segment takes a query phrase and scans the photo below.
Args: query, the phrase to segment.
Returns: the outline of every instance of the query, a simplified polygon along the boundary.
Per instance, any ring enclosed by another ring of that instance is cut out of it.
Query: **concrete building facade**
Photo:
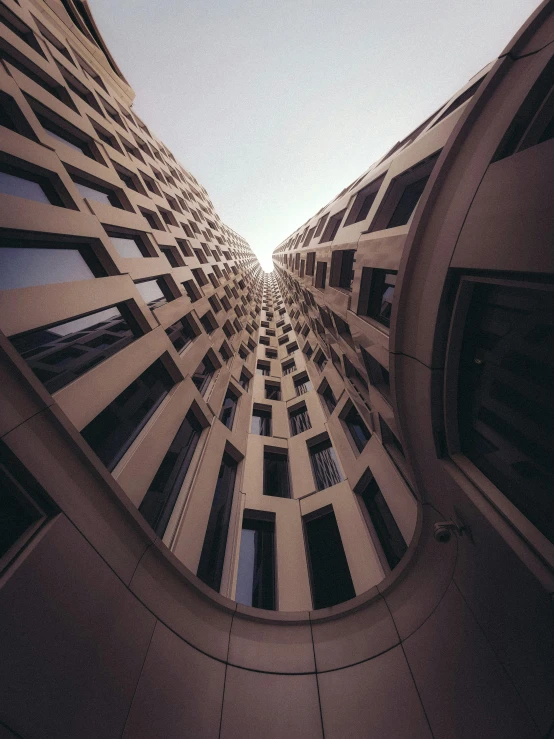
[[[132,110],[133,93],[102,39],[86,2],[79,0],[2,0],[0,7],[0,623],[0,738],[235,737],[545,738],[554,735],[554,520],[552,446],[552,386],[554,183],[554,2],[544,2],[500,55],[429,118],[276,248],[273,273],[264,274],[247,242],[220,220],[204,189]]]

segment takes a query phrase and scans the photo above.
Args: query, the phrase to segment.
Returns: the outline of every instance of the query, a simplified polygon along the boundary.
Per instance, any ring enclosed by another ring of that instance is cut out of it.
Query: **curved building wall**
[[[0,471],[3,513],[0,588],[0,736],[42,737],[405,737],[518,739],[551,736],[554,717],[553,564],[548,444],[551,397],[550,352],[552,193],[551,75],[552,3],[543,4],[501,55],[434,115],[276,249],[274,273],[264,276],[246,242],[219,220],[205,191],[133,113],[131,92],[104,48],[85,3],[51,1],[0,6],[2,118],[0,272]]]

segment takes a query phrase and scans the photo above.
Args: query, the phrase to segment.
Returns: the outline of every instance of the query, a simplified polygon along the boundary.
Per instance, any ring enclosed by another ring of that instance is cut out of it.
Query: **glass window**
[[[151,483],[147,492],[139,508],[141,513],[159,537],[163,536],[177,500],[203,429],[192,411],[189,411],[184,419]]]
[[[276,608],[275,587],[275,525],[274,521],[249,518],[245,515],[242,529],[236,591],[236,601],[245,605],[272,610]]]
[[[239,383],[243,389],[247,392],[248,392],[249,388],[250,379],[244,372],[240,374]]]
[[[306,406],[303,405],[293,410],[289,410],[289,418],[291,433],[292,437],[311,428],[311,425]]]
[[[288,461],[288,457],[286,453],[277,453],[265,451],[264,456],[264,485],[263,494],[275,497],[290,498],[291,496]]]
[[[104,276],[105,272],[97,260],[90,248],[83,246],[37,246],[38,242],[28,241],[4,241],[0,247],[0,290],[10,289],[90,279],[97,277]]]
[[[84,374],[89,370],[125,347],[141,334],[140,330],[126,307],[122,306],[110,308],[52,326],[39,328],[32,331],[10,337],[10,341],[49,391],[53,393]]]
[[[388,565],[392,569],[396,566],[407,550],[407,545],[386,502],[386,501],[373,477],[370,482],[366,485],[360,495]]]
[[[317,489],[320,490],[330,487],[341,482],[343,478],[339,468],[337,457],[329,439],[309,447],[309,451],[313,474]]]
[[[430,175],[427,175],[406,186],[394,211],[386,227],[391,228],[404,225],[408,222],[419,201]]]
[[[365,315],[374,319],[385,326],[389,327],[390,323],[397,273],[379,269],[363,268],[362,273],[362,280],[359,303],[358,314]]]
[[[302,375],[302,376],[294,378],[294,385],[297,397],[312,390],[313,386],[307,375]]]
[[[224,400],[220,415],[220,420],[228,429],[232,429],[235,415],[238,403],[238,396],[229,389],[228,389]]]
[[[121,257],[126,258],[134,258],[146,256],[144,247],[139,237],[127,236],[109,236],[110,240]]]
[[[271,424],[272,417],[271,410],[266,410],[254,408],[252,412],[251,433],[266,436],[271,436],[272,428],[271,429],[272,423]]]
[[[181,352],[197,337],[187,317],[184,317],[166,329],[166,333],[177,352]]]
[[[215,367],[207,355],[206,354],[192,377],[193,382],[202,396],[204,396],[215,373]]]
[[[265,387],[265,398],[273,400],[281,400],[281,387],[279,384],[275,384],[266,382]]]
[[[215,490],[197,573],[198,578],[216,591],[220,588],[224,562],[237,468],[237,463],[228,453],[224,453]]]
[[[122,208],[121,203],[113,190],[79,179],[73,179],[74,183],[81,196],[88,199],[119,208]]]
[[[173,380],[161,361],[157,360],[119,395],[80,432],[105,465],[111,470],[115,467],[174,384]]]
[[[348,429],[358,451],[361,452],[371,437],[371,434],[356,408],[352,406],[344,418],[344,422]]]
[[[46,178],[38,176],[4,165],[0,171],[0,193],[6,194],[43,203],[62,206],[63,204],[52,186]]]
[[[135,283],[137,289],[145,302],[151,309],[159,307],[167,302],[166,292],[162,291],[162,285],[161,278],[157,279],[153,279]]]
[[[327,385],[321,394],[324,400],[327,407],[328,411],[332,414],[336,407],[337,403],[331,387]]]
[[[335,515],[331,507],[303,519],[306,540],[313,602],[314,609],[318,609],[332,606],[355,597],[355,592]]]

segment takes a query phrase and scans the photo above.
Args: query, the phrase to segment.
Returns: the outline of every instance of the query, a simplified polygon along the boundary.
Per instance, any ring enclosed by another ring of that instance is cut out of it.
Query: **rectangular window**
[[[347,211],[343,210],[329,218],[326,226],[320,239],[320,243],[331,242],[335,237],[338,231],[345,213]]]
[[[220,589],[233,499],[237,468],[237,463],[228,453],[224,453],[215,490],[198,568],[197,575],[205,584],[217,591]]]
[[[185,291],[191,302],[197,301],[202,295],[199,289],[196,285],[193,280],[188,280],[182,283]]]
[[[0,441],[0,570],[12,560],[31,537],[54,510],[47,500],[41,487],[4,443]]]
[[[149,367],[82,430],[81,434],[109,470],[113,470],[154,412],[175,384],[161,360],[157,360]]]
[[[330,414],[334,413],[337,403],[334,394],[330,386],[326,384],[326,386],[320,393],[325,403]]]
[[[0,193],[39,202],[63,207],[63,203],[57,191],[47,177],[34,174],[11,166],[3,163],[0,170]]]
[[[275,383],[265,382],[265,395],[266,399],[277,400],[281,400],[281,387],[279,383]]]
[[[361,352],[365,367],[371,384],[379,390],[390,403],[391,396],[390,383],[390,379],[388,370],[380,364],[381,363],[361,347]]]
[[[309,566],[313,605],[314,609],[318,609],[332,606],[355,597],[355,592],[336,518],[331,505],[303,518],[304,528]]]
[[[317,490],[322,490],[339,483],[344,479],[340,471],[336,454],[329,439],[319,443],[309,446],[309,453],[312,470]]]
[[[291,434],[292,437],[311,428],[311,424],[306,406],[304,403],[302,405],[294,409],[288,411]]]
[[[396,566],[407,550],[407,545],[389,508],[374,478],[372,478],[359,495],[367,512],[370,524],[370,532],[374,531],[388,566],[392,569]]]
[[[354,405],[352,406],[343,420],[349,431],[352,439],[359,452],[362,452],[372,435]]]
[[[324,289],[326,284],[327,263],[322,261],[317,261],[316,266],[315,287],[319,289]]]
[[[139,508],[140,512],[159,537],[163,537],[180,492],[202,432],[202,428],[193,412],[189,411],[176,434],[159,467]]]
[[[362,270],[361,287],[358,305],[358,315],[367,316],[377,321],[383,325],[389,328],[391,316],[397,272],[368,268],[364,267]]]
[[[360,222],[366,219],[373,204],[385,177],[382,177],[371,183],[358,192],[356,196],[345,225]]]
[[[274,497],[290,498],[291,496],[288,460],[287,452],[281,453],[266,451],[264,453],[264,481],[263,494]]]
[[[354,274],[353,268],[356,250],[341,250],[335,251],[332,255],[330,277],[329,282],[330,286],[337,287],[346,290],[351,291]]]
[[[190,321],[186,315],[184,317],[166,329],[166,333],[173,345],[176,351],[180,353],[188,346],[190,345],[197,335]]]
[[[272,430],[272,416],[271,409],[254,408],[252,414],[251,429],[251,433],[264,436],[271,436]]]
[[[91,200],[122,209],[123,207],[121,202],[114,190],[87,181],[81,178],[74,178],[73,181],[77,189],[83,198],[87,198]]]
[[[242,372],[239,379],[239,383],[241,387],[246,391],[244,392],[248,392],[249,388],[250,378],[243,372]]]
[[[43,327],[24,333],[10,337],[10,341],[51,393],[57,391],[129,344],[142,333],[126,306],[122,305],[103,310],[49,327]]]
[[[140,237],[136,236],[108,234],[111,242],[120,256],[124,258],[138,258],[150,256],[147,251]]]
[[[258,361],[256,369],[256,373],[259,375],[265,376],[269,376],[270,374],[270,367],[269,363],[261,361]]]
[[[304,394],[312,390],[313,386],[306,373],[294,377],[293,379],[295,391],[297,396]]]
[[[155,279],[151,279],[135,283],[137,289],[143,299],[149,308],[154,309],[159,307],[173,298],[163,278],[159,278]]]
[[[232,429],[238,403],[238,397],[232,390],[228,389],[223,403],[220,415],[220,420],[228,429]]]
[[[0,245],[0,290],[85,280],[106,276],[105,272],[90,246],[71,244],[53,244],[46,242],[5,239]]]
[[[316,253],[312,252],[306,255],[306,275],[313,276],[315,268],[315,261]]]
[[[241,538],[236,593],[236,601],[245,605],[272,610],[276,609],[275,556],[275,514],[264,514],[264,519],[260,518],[258,512],[246,510],[244,515]]]
[[[207,355],[205,355],[202,361],[198,366],[192,378],[192,380],[201,395],[204,396],[215,373],[215,367],[214,365]]]

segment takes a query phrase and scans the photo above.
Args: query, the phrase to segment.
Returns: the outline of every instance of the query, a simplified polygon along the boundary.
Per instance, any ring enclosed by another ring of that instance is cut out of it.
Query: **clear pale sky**
[[[205,186],[222,220],[246,238],[266,269],[271,269],[271,253],[278,244],[429,115],[500,51],[538,4],[530,0],[278,0],[88,0],[101,33],[136,94],[135,110],[185,167]]]

